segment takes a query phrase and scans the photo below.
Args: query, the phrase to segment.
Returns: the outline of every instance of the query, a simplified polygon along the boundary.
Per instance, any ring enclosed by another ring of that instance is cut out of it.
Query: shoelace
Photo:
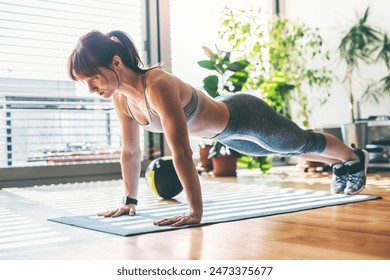
[[[337,184],[338,183],[342,183],[343,181],[342,177],[340,176],[336,176],[335,180]]]
[[[361,176],[355,176],[354,174],[350,174],[350,176],[349,174],[347,180],[355,184],[355,183],[359,183],[357,182],[359,181]]]

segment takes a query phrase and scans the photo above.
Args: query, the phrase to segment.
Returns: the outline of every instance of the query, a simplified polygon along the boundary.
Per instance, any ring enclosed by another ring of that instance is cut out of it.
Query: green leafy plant
[[[387,34],[380,31],[377,27],[373,27],[368,24],[369,8],[367,8],[361,17],[358,17],[356,23],[354,24],[344,33],[338,48],[341,58],[346,63],[347,67],[343,82],[346,86],[348,96],[350,112],[350,118],[352,122],[355,122],[355,108],[357,100],[363,102],[371,100],[378,102],[383,95],[390,92],[390,45]],[[353,74],[358,70],[361,63],[369,64],[382,63],[386,66],[388,71],[387,75],[376,81],[369,82],[365,90],[359,98],[353,90],[352,84],[353,78]]]
[[[248,78],[248,73],[245,68],[249,65],[248,61],[244,59],[231,62],[231,52],[218,50],[215,54],[210,48],[204,46],[203,49],[209,59],[198,61],[198,64],[203,68],[217,72],[217,74],[210,75],[203,79],[203,86],[209,95],[214,98],[229,93],[233,93],[241,91]]]
[[[208,157],[208,159],[210,159],[217,156],[219,154],[226,155],[230,155],[230,154],[238,158],[242,155],[236,151],[232,149],[229,149],[228,147],[217,141],[213,141],[212,144]]]
[[[322,50],[322,39],[319,35],[317,29],[312,29],[302,24],[295,23],[287,19],[278,19],[270,21],[260,9],[249,7],[242,9],[232,9],[226,6],[222,12],[221,21],[221,29],[219,33],[220,40],[229,45],[230,53],[218,51],[215,55],[209,49],[204,49],[211,61],[199,63],[202,67],[216,71],[222,75],[226,75],[229,64],[234,53],[234,64],[247,66],[230,76],[219,79],[215,76],[206,77],[204,81],[205,90],[212,96],[216,96],[217,84],[234,80],[239,82],[239,86],[222,86],[225,91],[235,92],[235,90],[242,90],[257,94],[278,112],[290,118],[300,119],[303,126],[310,127],[310,115],[315,106],[325,103],[329,95],[329,89],[332,81],[331,71],[324,67],[320,68],[310,67],[309,62],[315,59],[329,59],[329,55]],[[264,173],[271,168],[271,157],[259,157],[247,155],[241,155],[237,164],[249,169],[260,168]],[[290,104],[291,100],[299,104],[299,111],[295,116],[291,116]],[[322,93],[313,97],[308,95],[307,88],[311,88],[313,92]]]
[[[223,95],[227,93],[233,93],[241,91],[248,78],[248,73],[245,68],[249,65],[249,62],[244,59],[243,60],[231,61],[231,52],[218,50],[214,53],[210,48],[204,46],[203,49],[208,58],[207,60],[198,61],[198,63],[201,67],[215,72],[215,74],[211,74],[203,79],[203,87],[211,97],[215,98]],[[217,141],[213,141],[211,149],[208,158],[212,158],[220,154],[231,154],[239,158],[239,153],[225,146],[221,143]]]
[[[240,155],[240,156],[237,164],[250,170],[256,169],[258,168],[264,173],[271,169],[272,165],[271,161],[269,156],[254,156],[243,154]]]
[[[245,86],[248,80],[249,75],[247,68],[251,64],[245,59],[231,61],[231,52],[223,51],[217,49],[215,53],[207,47],[202,47],[205,53],[208,57],[208,60],[202,60],[197,63],[204,68],[216,72],[216,74],[211,74],[203,79],[203,87],[209,95],[215,98],[222,95],[240,92]],[[208,158],[212,158],[220,154],[232,154],[238,158],[238,165],[250,169],[254,169],[258,168],[265,173],[271,168],[271,163],[268,157],[261,157],[242,154],[227,147],[218,141],[214,141],[210,150]]]
[[[216,74],[211,74],[203,79],[203,87],[209,95],[215,98],[226,94],[240,92],[245,86],[248,80],[249,74],[247,70],[246,70],[250,63],[245,59],[235,61],[231,61],[231,52],[222,51],[217,49],[215,53],[207,47],[201,47],[209,59],[198,61],[198,64],[204,68],[216,72]],[[237,151],[230,149],[218,141],[213,141],[208,158],[212,158],[220,154],[225,155],[231,154],[239,159],[238,160],[237,165],[251,169],[259,168],[264,173],[268,171],[272,166],[269,157],[255,156],[247,155],[239,153]]]
[[[216,54],[207,48],[203,48],[209,60],[199,61],[199,65],[207,69],[216,71],[217,75],[210,75],[203,80],[204,88],[213,98],[228,92],[233,93],[242,90],[257,94],[278,112],[290,118],[300,119],[303,126],[310,127],[310,115],[315,106],[325,103],[329,95],[329,89],[332,81],[331,71],[324,67],[318,68],[309,65],[312,60],[319,59],[329,59],[329,55],[322,50],[322,39],[317,29],[312,29],[304,25],[280,18],[270,21],[260,9],[249,7],[237,10],[226,6],[222,12],[219,39],[229,46],[230,52],[217,50]],[[238,164],[249,169],[258,168],[265,172],[271,168],[270,157],[258,157],[246,155],[241,155]],[[295,116],[291,115],[290,104],[291,100],[299,104],[299,111]],[[312,97],[306,92],[308,88],[317,93],[323,93]]]
[[[248,69],[249,75],[248,81],[245,86],[248,90],[256,92],[274,109],[288,117],[300,122],[305,127],[310,127],[310,119],[313,108],[326,102],[329,98],[332,79],[332,72],[325,67],[317,68],[311,62],[317,60],[329,60],[329,53],[324,51],[322,45],[322,39],[317,29],[310,28],[303,24],[294,22],[286,18],[280,18],[270,21],[260,9],[250,7],[244,9],[234,10],[226,6],[222,13],[222,28],[220,32],[220,38],[229,43],[238,58],[243,58],[250,62]],[[299,111],[293,116],[290,109],[290,101],[299,104]]]

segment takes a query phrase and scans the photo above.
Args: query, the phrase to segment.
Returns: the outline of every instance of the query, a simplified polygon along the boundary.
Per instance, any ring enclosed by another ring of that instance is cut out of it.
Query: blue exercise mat
[[[378,196],[360,195],[335,195],[324,192],[318,192],[307,190],[290,190],[292,189],[266,195],[254,195],[250,196],[246,195],[229,199],[204,201],[204,216],[200,224],[186,226],[177,228],[168,226],[154,226],[153,221],[185,213],[188,209],[188,205],[184,204],[165,205],[148,208],[139,209],[136,216],[130,216],[126,215],[115,218],[103,218],[96,215],[71,216],[48,219],[51,221],[84,228],[122,236],[129,236],[133,235],[179,229],[218,223],[229,222],[247,219],[294,212],[318,208],[378,199]]]

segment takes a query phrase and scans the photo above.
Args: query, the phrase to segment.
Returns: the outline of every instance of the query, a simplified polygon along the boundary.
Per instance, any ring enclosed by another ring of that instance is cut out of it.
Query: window
[[[117,0],[113,1],[89,0],[5,0],[0,2],[0,167],[14,167],[102,161],[119,160],[120,134],[119,124],[110,101],[100,99],[89,94],[86,86],[81,83],[75,83],[69,80],[66,71],[67,58],[80,36],[93,29],[108,32],[112,30],[123,30],[129,33],[137,44],[142,56],[144,52],[142,47],[143,37],[142,30],[143,0]]]

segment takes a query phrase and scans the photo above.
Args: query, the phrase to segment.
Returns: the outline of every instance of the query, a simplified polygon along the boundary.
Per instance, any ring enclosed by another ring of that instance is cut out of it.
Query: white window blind
[[[66,73],[66,60],[77,40],[81,35],[91,30],[99,30],[103,32],[108,32],[112,30],[124,30],[130,34],[139,45],[142,41],[141,34],[141,5],[140,0],[133,0],[129,1],[123,0],[110,1],[90,0],[52,0],[2,0],[0,6],[0,77],[11,78],[32,78],[43,79],[68,80]]]
[[[105,160],[118,160],[118,152],[120,145],[119,124],[113,110],[111,102],[89,94],[86,86],[81,83],[74,83],[68,78],[66,69],[67,59],[80,36],[91,30],[106,32],[113,30],[123,30],[131,35],[143,57],[142,40],[142,0],[0,0],[0,167],[5,167],[90,162]],[[141,148],[143,151],[143,136],[141,136]]]

